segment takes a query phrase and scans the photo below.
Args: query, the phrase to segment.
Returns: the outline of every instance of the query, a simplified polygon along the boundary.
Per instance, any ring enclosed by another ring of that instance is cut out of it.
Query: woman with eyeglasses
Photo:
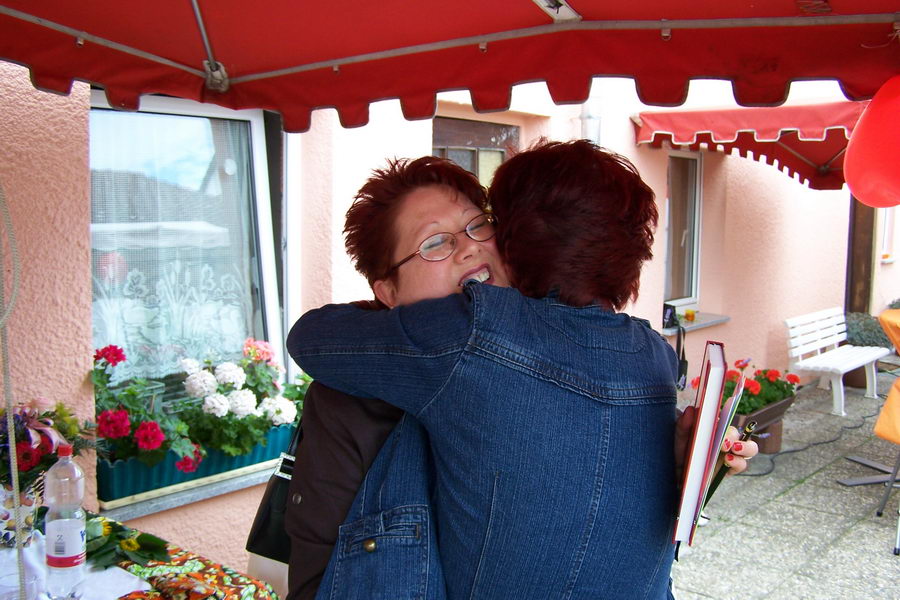
[[[319,598],[654,598],[667,596],[673,493],[674,357],[669,347],[645,324],[613,311],[634,295],[641,262],[648,258],[655,216],[652,194],[627,163],[585,142],[541,146],[511,159],[495,176],[494,204],[501,217],[486,213],[477,180],[451,163],[431,157],[397,162],[378,172],[362,188],[346,219],[347,249],[385,307],[405,307],[378,313],[356,307],[328,307],[302,318],[287,341],[291,354],[318,379],[307,396],[304,425],[324,420],[344,438],[366,438],[339,444],[351,458],[337,462],[321,455],[306,433],[306,461],[299,454],[291,491],[315,497],[287,509],[293,528],[292,574],[312,570],[303,559],[334,544],[335,513],[322,520],[319,505],[345,511],[354,476],[357,484],[398,413],[381,412],[384,404],[327,389],[322,382],[361,396],[382,397],[413,414],[402,418],[369,471],[340,532]],[[514,281],[538,301],[508,290],[492,290],[477,283],[507,286],[510,278],[497,252],[497,241],[524,258],[510,261]],[[319,524],[319,547],[304,542],[311,521]],[[379,414],[366,427],[365,409]],[[737,471],[745,467],[742,457],[732,457]],[[351,472],[339,490],[332,483]]]
[[[350,396],[313,381],[305,397],[303,416],[304,438],[297,451],[285,515],[286,526],[291,542],[287,600],[307,600],[315,597],[321,583],[321,597],[340,599],[414,596],[434,600],[445,598],[430,501],[433,467],[425,433],[413,418],[403,416],[403,411],[387,403]],[[498,285],[509,285],[494,246],[493,216],[484,213],[487,202],[484,189],[473,175],[452,162],[434,157],[423,157],[416,160],[395,160],[385,169],[376,170],[359,192],[345,222],[346,245],[358,271],[366,277],[377,297],[368,309],[383,309],[425,298],[438,297],[461,291],[460,280],[466,275]],[[405,215],[427,215],[421,232],[407,232],[394,222]],[[347,520],[324,584],[322,579],[338,537],[338,527]],[[404,532],[409,525],[419,529],[414,544]],[[345,565],[357,563],[359,558],[369,559],[349,575]],[[394,258],[394,248],[410,248],[408,256]],[[407,554],[388,547],[393,541],[410,550]],[[380,515],[375,533],[367,535],[373,524],[372,514]],[[371,553],[361,546],[371,539],[376,546]],[[398,237],[407,233],[421,237],[412,242]]]
[[[676,492],[673,452],[677,363],[670,345],[645,322],[616,311],[636,296],[641,264],[650,257],[657,212],[652,193],[628,162],[585,142],[546,145],[514,156],[497,171],[491,192],[499,232],[487,239],[495,224],[470,200],[440,186],[415,190],[397,203],[387,235],[394,240],[392,253],[372,256],[382,275],[369,279],[377,298],[393,311],[367,311],[351,305],[332,305],[306,313],[291,330],[287,347],[298,364],[319,382],[351,395],[382,399],[413,415],[427,432],[434,463],[434,499],[439,549],[448,598],[668,598],[673,548],[671,534]],[[365,531],[363,518],[358,532],[337,544],[359,560],[377,553],[381,544],[413,543],[422,530],[400,518]],[[496,245],[520,252],[504,254],[509,274]],[[510,281],[533,298],[505,287]]]

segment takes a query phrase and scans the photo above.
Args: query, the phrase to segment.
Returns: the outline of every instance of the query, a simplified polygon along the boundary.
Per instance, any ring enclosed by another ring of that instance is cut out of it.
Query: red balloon
[[[885,82],[871,101],[854,128],[847,147],[844,162],[844,175],[850,191],[860,202],[873,207],[888,207],[900,204],[900,74]]]

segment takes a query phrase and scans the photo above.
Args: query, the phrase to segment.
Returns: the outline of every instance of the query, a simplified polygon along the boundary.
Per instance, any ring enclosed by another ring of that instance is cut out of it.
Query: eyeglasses
[[[434,234],[425,239],[419,246],[418,250],[390,267],[388,274],[418,255],[426,261],[435,262],[443,260],[452,255],[457,244],[457,235],[464,233],[474,241],[484,242],[492,238],[495,234],[496,217],[492,214],[482,213],[471,220],[466,224],[465,229],[456,233],[443,232]]]

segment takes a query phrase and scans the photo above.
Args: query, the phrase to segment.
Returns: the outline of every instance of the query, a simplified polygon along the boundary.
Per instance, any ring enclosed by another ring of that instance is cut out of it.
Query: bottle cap
[[[70,444],[59,444],[57,450],[57,456],[60,457],[68,456],[72,456],[73,452],[73,446]]]

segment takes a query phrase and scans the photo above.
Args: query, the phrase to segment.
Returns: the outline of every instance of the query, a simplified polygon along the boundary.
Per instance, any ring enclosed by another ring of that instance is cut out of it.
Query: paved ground
[[[885,490],[884,484],[849,487],[838,484],[837,479],[873,475],[878,472],[844,458],[855,454],[893,467],[900,447],[873,436],[872,429],[883,400],[865,399],[862,390],[847,387],[846,409],[849,415],[843,418],[830,415],[831,393],[809,386],[799,390],[797,402],[789,409],[784,422],[784,440],[781,454],[760,455],[752,461],[748,476],[730,477],[724,482],[706,509],[711,521],[697,532],[693,546],[680,559],[673,571],[677,600],[735,599],[800,600],[900,599],[900,557],[893,554],[900,498],[900,488],[893,490],[882,518],[874,514]],[[880,373],[878,392],[885,395],[895,377],[888,373]]]

